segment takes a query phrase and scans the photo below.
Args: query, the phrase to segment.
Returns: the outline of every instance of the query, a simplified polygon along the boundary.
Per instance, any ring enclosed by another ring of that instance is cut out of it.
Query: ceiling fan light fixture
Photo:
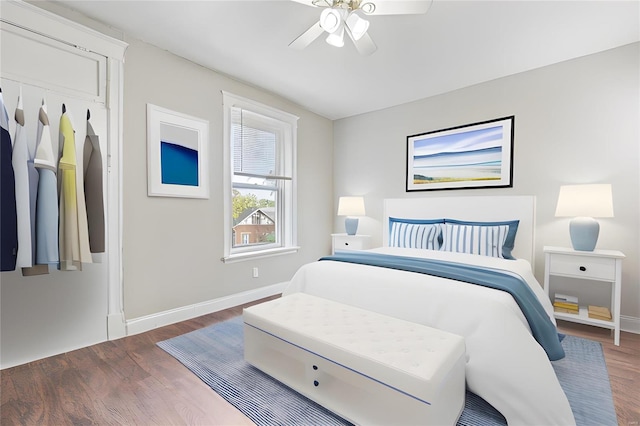
[[[342,17],[337,9],[327,8],[322,11],[320,18],[320,25],[322,29],[329,33],[334,33],[340,26],[342,22]]]
[[[343,47],[344,45],[344,26],[342,25],[339,29],[334,32],[333,32],[327,36],[326,41],[329,44],[336,47]]]
[[[354,40],[360,40],[368,30],[370,24],[368,20],[362,18],[355,12],[357,11],[352,11],[349,15],[346,20],[346,24],[349,29]]]

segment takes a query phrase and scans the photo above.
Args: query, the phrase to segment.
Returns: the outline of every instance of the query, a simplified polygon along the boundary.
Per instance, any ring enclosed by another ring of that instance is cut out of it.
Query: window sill
[[[255,259],[282,255],[287,254],[296,253],[300,247],[296,246],[291,246],[293,247],[288,247],[272,249],[257,251],[240,253],[232,254],[228,256],[221,258],[221,261],[225,263],[233,263],[247,260],[251,260]]]

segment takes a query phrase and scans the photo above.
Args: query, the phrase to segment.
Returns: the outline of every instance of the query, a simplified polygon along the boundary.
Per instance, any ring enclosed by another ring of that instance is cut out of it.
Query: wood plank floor
[[[1,425],[249,425],[253,423],[226,402],[172,357],[156,346],[157,342],[240,315],[243,308],[251,303],[129,337],[96,345],[1,371]],[[622,332],[620,347],[614,346],[608,330],[564,322],[559,325],[562,332],[602,342],[612,387],[619,425],[628,426],[640,425],[640,335]]]
[[[614,346],[611,331],[602,328],[562,321],[558,321],[558,328],[560,332],[601,342],[609,375],[619,426],[640,426],[640,335],[621,331],[620,346]]]

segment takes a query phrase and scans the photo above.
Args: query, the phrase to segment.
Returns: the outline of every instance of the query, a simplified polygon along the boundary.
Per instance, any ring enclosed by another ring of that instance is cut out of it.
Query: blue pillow
[[[502,257],[506,259],[515,259],[512,254],[512,251],[515,245],[515,240],[519,222],[519,220],[492,222],[480,222],[464,221],[452,219],[445,219],[445,224],[452,224],[472,226],[474,231],[487,233],[491,227],[499,227],[490,229],[493,233],[490,239],[493,239],[493,243],[501,243],[502,245],[501,249],[496,257]],[[451,244],[455,244],[452,240],[447,241],[445,240],[441,245],[451,248]],[[504,237],[504,241],[500,241],[502,237],[502,232],[504,226],[508,227]],[[442,233],[444,234],[447,232],[447,228]],[[458,251],[449,249],[448,251]],[[454,230],[459,232],[459,229]],[[452,232],[449,228],[450,234]],[[468,248],[464,250],[470,250]]]
[[[439,250],[441,245],[441,227],[445,219],[402,219],[389,217],[389,246],[394,247],[415,248],[424,249]]]

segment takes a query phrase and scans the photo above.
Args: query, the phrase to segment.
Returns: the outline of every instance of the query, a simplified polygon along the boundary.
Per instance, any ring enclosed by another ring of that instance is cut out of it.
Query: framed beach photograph
[[[513,116],[407,136],[406,192],[415,191],[433,190],[512,187],[513,163],[514,116]]]
[[[170,110],[151,104],[147,104],[147,144],[148,166],[148,196],[155,196],[195,198],[209,198],[209,166],[208,151],[209,125],[208,121]]]

